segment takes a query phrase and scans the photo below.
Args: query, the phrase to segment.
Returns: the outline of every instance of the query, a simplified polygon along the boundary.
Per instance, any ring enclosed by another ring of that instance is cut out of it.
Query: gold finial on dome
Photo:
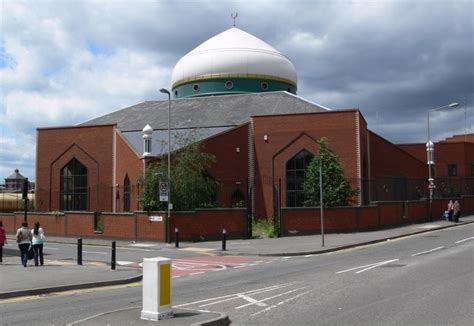
[[[231,15],[232,20],[233,18],[233,26],[235,27],[236,26],[235,21],[238,16],[238,14],[236,11],[235,16],[232,12]]]

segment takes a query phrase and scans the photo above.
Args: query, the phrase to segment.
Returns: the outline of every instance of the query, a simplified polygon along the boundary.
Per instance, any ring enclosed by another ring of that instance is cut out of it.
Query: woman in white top
[[[32,240],[32,245],[34,252],[34,258],[35,266],[38,266],[38,256],[40,261],[40,265],[43,266],[44,262],[43,257],[43,243],[45,239],[44,232],[42,228],[40,227],[40,223],[36,222],[34,227],[35,228],[31,230]]]

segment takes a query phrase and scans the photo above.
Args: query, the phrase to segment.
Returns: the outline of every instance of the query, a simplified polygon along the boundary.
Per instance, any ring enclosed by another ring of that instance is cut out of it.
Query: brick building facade
[[[347,177],[358,193],[353,199],[354,205],[364,205],[377,200],[409,199],[414,188],[420,197],[427,177],[425,159],[419,155],[419,146],[396,146],[368,129],[367,123],[358,109],[331,110],[297,96],[297,74],[291,61],[268,44],[245,32],[234,27],[203,43],[180,60],[173,71],[171,91],[160,90],[175,98],[171,101],[147,101],[86,122],[75,127],[39,128],[37,135],[36,206],[39,211],[67,211],[118,212],[140,210],[139,201],[142,191],[137,179],[145,172],[147,159],[160,160],[168,154],[167,136],[169,128],[172,135],[171,151],[180,150],[173,138],[193,136],[193,140],[205,142],[205,151],[217,157],[208,172],[220,184],[216,202],[219,207],[242,205],[249,207],[253,215],[259,217],[271,217],[283,207],[300,205],[304,171],[296,165],[317,155],[317,141],[323,137],[327,138],[329,147],[338,157]],[[473,162],[471,143],[450,143],[439,147],[446,148],[446,159],[464,153],[464,162]],[[145,161],[142,129],[149,124],[153,130],[149,156]],[[408,184],[408,179],[418,180],[413,189]],[[467,166],[459,167],[460,173],[467,173]],[[172,120],[168,126],[168,113]]]

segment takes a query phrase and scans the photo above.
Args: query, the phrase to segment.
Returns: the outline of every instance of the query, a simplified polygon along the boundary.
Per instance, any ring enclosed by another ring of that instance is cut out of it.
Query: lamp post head
[[[162,89],[161,87],[160,92],[163,93],[170,95],[170,93],[167,89],[163,88]]]
[[[459,103],[455,102],[452,103],[447,106],[450,107],[455,107],[459,106]]]

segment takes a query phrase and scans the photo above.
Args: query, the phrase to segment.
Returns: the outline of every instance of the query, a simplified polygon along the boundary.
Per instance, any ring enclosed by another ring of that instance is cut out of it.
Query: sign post
[[[167,202],[169,197],[169,191],[168,182],[162,181],[160,181],[159,184],[159,194],[160,202]]]

